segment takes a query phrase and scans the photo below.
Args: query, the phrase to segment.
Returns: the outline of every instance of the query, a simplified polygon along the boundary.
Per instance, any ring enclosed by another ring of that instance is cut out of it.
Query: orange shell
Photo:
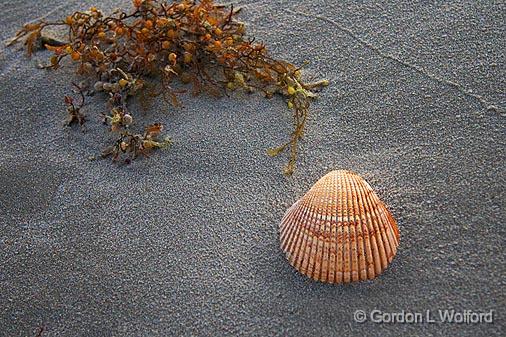
[[[280,224],[281,249],[285,252],[288,260],[299,272],[315,280],[331,283],[346,283],[374,278],[384,271],[395,256],[400,238],[396,221],[383,203],[365,180],[353,172],[342,170],[330,172],[323,177],[299,200],[287,210]]]

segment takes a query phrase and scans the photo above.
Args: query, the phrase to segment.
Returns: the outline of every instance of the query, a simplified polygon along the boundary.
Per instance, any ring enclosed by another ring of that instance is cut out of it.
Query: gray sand
[[[505,334],[505,149],[506,65],[505,3],[500,1],[400,4],[316,0],[311,2],[287,1],[240,2],[245,8],[241,17],[251,27],[250,31],[268,44],[274,54],[299,64],[311,60],[304,73],[307,79],[329,78],[332,83],[314,104],[297,171],[290,179],[280,173],[287,156],[271,159],[265,155],[265,149],[283,142],[291,128],[291,117],[282,99],[238,94],[224,99],[183,97],[184,107],[177,110],[157,102],[143,120],[162,121],[175,141],[174,148],[128,166],[116,167],[106,160],[88,161],[109,139],[96,117],[105,108],[100,97],[91,98],[86,110],[91,117],[86,134],[61,127],[65,115],[62,97],[70,90],[71,70],[48,72],[35,69],[35,64],[50,54],[43,51],[30,61],[14,48],[0,47],[0,336],[34,336],[43,325],[43,336],[327,336],[350,335],[497,336]],[[375,280],[341,287],[309,281],[290,266],[278,248],[277,226],[285,210],[323,174],[337,168],[352,169],[366,178],[397,217],[401,233],[401,248],[388,270]],[[370,311],[376,308],[384,312],[421,312],[448,309],[494,312],[494,324],[385,324],[353,322],[354,310]],[[69,1],[56,8],[53,1],[18,0],[1,3],[0,39],[5,40],[23,23],[49,12],[51,19],[96,3]],[[117,1],[107,0],[102,8],[118,7]]]

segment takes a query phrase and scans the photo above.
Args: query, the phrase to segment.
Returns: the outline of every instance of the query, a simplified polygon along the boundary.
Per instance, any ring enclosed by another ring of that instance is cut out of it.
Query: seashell
[[[395,256],[400,238],[396,221],[383,203],[365,180],[354,172],[343,170],[330,172],[320,179],[306,194],[287,210],[280,224],[280,235],[281,247],[291,265],[303,274],[315,280],[336,284],[371,279],[382,273]]]

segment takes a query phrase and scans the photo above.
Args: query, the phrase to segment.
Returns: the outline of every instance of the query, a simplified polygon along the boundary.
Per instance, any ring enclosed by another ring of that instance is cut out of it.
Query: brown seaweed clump
[[[60,21],[41,21],[25,25],[12,40],[10,45],[24,39],[28,55],[41,46],[53,52],[49,64],[44,68],[59,69],[64,59],[69,59],[76,67],[77,73],[88,80],[76,90],[84,97],[83,93],[103,92],[107,94],[108,113],[104,118],[104,122],[112,132],[117,133],[117,140],[103,152],[103,156],[112,156],[115,160],[126,154],[128,163],[140,154],[146,155],[153,149],[164,147],[170,144],[170,139],[158,140],[162,125],[158,124],[145,126],[144,132],[136,134],[130,131],[134,115],[127,107],[126,101],[131,95],[146,100],[150,97],[161,95],[175,106],[179,104],[177,96],[179,92],[171,87],[174,80],[192,84],[192,90],[195,95],[204,92],[218,96],[229,90],[241,89],[250,92],[263,92],[267,98],[279,94],[285,97],[294,117],[294,129],[286,143],[268,151],[269,155],[274,156],[284,151],[289,150],[289,160],[284,173],[291,174],[295,167],[298,143],[302,136],[307,119],[310,101],[315,95],[311,90],[329,83],[325,80],[310,84],[302,82],[300,68],[286,61],[276,59],[268,54],[266,46],[247,35],[244,23],[236,21],[237,9],[215,4],[212,0],[171,2],[152,0],[134,0],[131,11],[117,10],[108,17],[94,6],[87,11],[77,11]],[[68,123],[83,125],[86,119],[81,109],[84,101],[77,105],[67,95],[65,100],[69,114]],[[63,40],[49,38],[43,30],[52,26],[63,26],[67,31]]]

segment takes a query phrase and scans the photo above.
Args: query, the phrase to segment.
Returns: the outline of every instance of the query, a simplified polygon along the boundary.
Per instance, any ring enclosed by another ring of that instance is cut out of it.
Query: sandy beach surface
[[[269,46],[274,55],[296,63],[310,62],[304,70],[305,79],[329,78],[331,84],[313,105],[296,173],[288,179],[280,171],[287,157],[269,158],[264,151],[285,141],[293,122],[283,99],[236,93],[224,98],[182,96],[183,107],[176,109],[158,101],[138,119],[164,122],[175,146],[127,166],[115,166],[108,160],[89,161],[110,139],[98,119],[105,106],[100,96],[89,99],[85,110],[90,118],[87,133],[61,127],[66,114],[62,96],[69,92],[74,75],[70,68],[53,72],[35,69],[37,63],[50,57],[46,50],[27,60],[17,47],[6,48],[3,42],[25,22],[44,16],[55,19],[98,3],[94,1],[1,1],[0,6],[0,242],[0,336],[35,336],[43,329],[41,336],[469,336],[498,336],[506,334],[505,202],[506,6],[503,1],[396,2],[310,1],[236,1],[250,32]],[[401,242],[397,256],[384,274],[372,281],[340,286],[312,282],[292,269],[279,249],[278,225],[285,210],[309,189],[317,179],[332,169],[350,169],[362,175],[385,201],[400,224]],[[396,323],[354,322],[354,311],[363,310],[368,316],[374,308],[383,313],[428,312],[438,319],[438,310],[494,312],[494,323]],[[129,1],[106,0],[99,5],[105,10],[129,5]]]

